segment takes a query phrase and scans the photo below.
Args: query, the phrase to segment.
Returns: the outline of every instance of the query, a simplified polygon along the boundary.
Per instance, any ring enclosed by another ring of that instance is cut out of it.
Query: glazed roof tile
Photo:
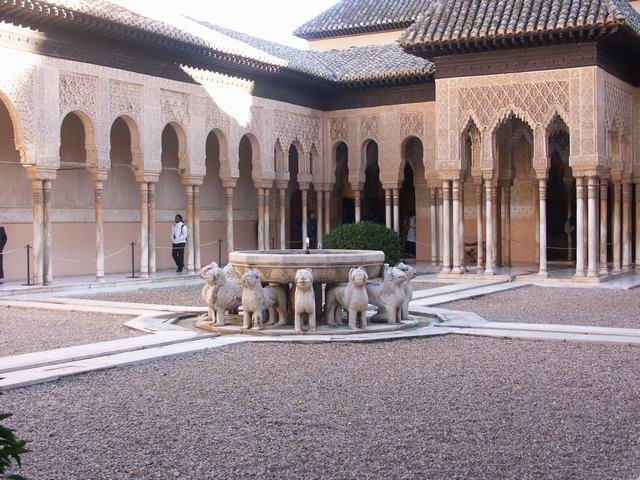
[[[389,30],[403,29],[411,25],[433,0],[343,0],[304,24],[294,31],[294,35],[306,39],[314,39]]]
[[[429,4],[420,17],[400,38],[400,43],[410,50],[414,47],[421,46],[436,50],[441,46],[472,43],[478,41],[519,37],[613,27],[626,26],[637,36],[640,32],[640,17],[627,1],[620,0],[436,0]]]

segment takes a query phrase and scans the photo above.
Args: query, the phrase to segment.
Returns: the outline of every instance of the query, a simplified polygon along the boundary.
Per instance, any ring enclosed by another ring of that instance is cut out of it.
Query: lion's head
[[[260,284],[260,277],[258,273],[251,270],[244,273],[242,277],[242,282],[245,287],[250,288],[254,288]]]
[[[302,290],[310,290],[313,285],[313,274],[311,269],[306,268],[304,269],[300,269],[296,271],[295,278],[296,287]]]
[[[351,268],[349,275],[349,283],[350,283],[358,287],[362,287],[365,286],[368,279],[368,274],[363,268],[359,267],[357,268]]]
[[[402,263],[400,263],[396,265],[396,267],[404,272],[407,278],[407,280],[411,280],[416,277],[417,273],[415,268],[413,266]]]

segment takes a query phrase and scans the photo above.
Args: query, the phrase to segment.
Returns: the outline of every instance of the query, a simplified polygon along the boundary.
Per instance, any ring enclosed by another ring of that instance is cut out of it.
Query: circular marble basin
[[[247,270],[255,270],[261,273],[262,281],[272,283],[294,283],[296,270],[303,268],[310,268],[313,272],[314,282],[324,283],[347,282],[350,268],[361,267],[366,270],[369,278],[380,277],[384,260],[384,252],[369,250],[346,250],[328,249],[292,250],[271,250],[237,251],[230,253],[229,262],[240,276]]]

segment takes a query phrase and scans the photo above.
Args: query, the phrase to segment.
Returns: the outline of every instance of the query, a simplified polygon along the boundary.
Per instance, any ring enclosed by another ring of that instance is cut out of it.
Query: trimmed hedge
[[[392,265],[398,264],[401,258],[401,239],[397,232],[382,225],[370,222],[362,222],[358,223],[347,224],[337,228],[325,235],[322,244],[323,248],[332,249],[369,250],[382,250],[385,254],[385,263]]]

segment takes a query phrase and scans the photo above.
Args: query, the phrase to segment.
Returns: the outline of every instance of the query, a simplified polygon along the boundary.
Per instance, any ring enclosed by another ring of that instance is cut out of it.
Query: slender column
[[[323,192],[319,190],[316,190],[316,201],[317,207],[316,205],[317,228],[317,240],[316,245],[317,249],[322,242],[323,236],[323,226],[324,228],[323,221],[324,214],[323,203]]]
[[[187,256],[186,261],[187,273],[194,273],[194,260],[193,221],[193,185],[185,185],[186,218],[187,230],[187,239],[186,246]]]
[[[635,184],[635,227],[635,271],[640,273],[640,181]]]
[[[258,187],[257,191],[258,197],[257,196],[258,206],[258,225],[257,242],[257,246],[258,250],[264,250],[264,189]]]
[[[585,234],[584,215],[584,177],[577,177],[576,180],[576,255],[576,277],[581,277],[585,275],[585,262],[584,239]]]
[[[270,236],[270,211],[271,207],[270,202],[270,188],[266,188],[264,191],[264,243],[265,249],[271,249]]]
[[[43,208],[44,222],[45,240],[43,261],[44,269],[44,284],[46,285],[52,283],[52,266],[53,262],[52,247],[52,229],[51,206],[52,180],[43,180]]]
[[[234,252],[234,226],[233,203],[233,187],[226,187],[226,210],[227,232],[227,243],[228,253]]]
[[[587,269],[588,263],[588,201],[587,197],[588,193],[588,180],[586,176],[583,179],[583,249],[585,270]]]
[[[33,283],[36,285],[43,285],[44,281],[43,248],[44,250],[44,223],[43,200],[43,180],[32,180],[32,196],[33,226]]]
[[[545,278],[548,274],[547,265],[547,232],[546,209],[546,200],[547,182],[546,178],[538,178],[539,217],[539,270],[538,275]]]
[[[459,180],[452,180],[452,190],[451,188],[452,198],[453,216],[452,227],[453,233],[452,237],[453,241],[453,264],[452,273],[461,274],[460,261],[460,216],[460,184]]]
[[[105,268],[104,257],[104,233],[103,210],[103,184],[102,180],[96,180],[94,185],[95,201],[95,215],[96,237],[96,278],[99,283],[104,281]]]
[[[460,200],[459,213],[460,217],[459,219],[460,251],[460,259],[461,273],[464,273],[466,270],[466,263],[465,240],[465,227],[464,198],[464,181],[461,181],[460,186]]]
[[[631,213],[630,209],[631,205],[631,184],[626,180],[622,185],[622,213],[623,217],[622,224],[622,269],[625,273],[631,271],[632,265],[631,252],[632,254],[631,243]]]
[[[502,216],[503,212],[502,207],[502,186],[499,184],[494,187],[494,202],[493,206],[494,210],[494,261],[496,265],[501,267],[503,266],[502,243]]]
[[[438,260],[437,257],[437,237],[438,233],[437,222],[437,192],[435,188],[430,188],[430,232],[431,254],[431,265],[437,265]]]
[[[587,276],[592,277],[596,277],[598,273],[598,236],[597,213],[597,207],[599,183],[597,177],[592,176],[588,178],[587,194],[588,202],[587,209],[588,207],[588,267]]]
[[[393,207],[393,227],[395,231],[399,234],[400,233],[399,202],[399,190],[394,188],[392,193]]]
[[[150,274],[156,273],[156,193],[156,184],[151,181],[148,185],[148,270]]]
[[[279,225],[280,249],[285,250],[286,248],[286,188],[278,188],[279,198],[279,213],[278,217]]]
[[[302,243],[303,249],[305,245],[305,241],[308,236],[307,226],[308,216],[308,190],[304,188],[301,192],[302,202]]]
[[[608,204],[608,181],[602,179],[600,185],[600,258],[599,273],[602,275],[608,275],[607,256],[607,244],[608,240],[607,235],[607,228],[608,214],[607,210]]]
[[[535,262],[539,264],[540,256],[539,254],[540,250],[540,228],[539,230],[540,222],[539,194],[539,189],[535,189],[534,194],[534,212],[535,234]]]
[[[149,215],[148,200],[149,196],[148,191],[148,183],[143,181],[139,183],[140,199],[140,243],[139,247],[140,263],[140,273],[141,277],[149,277],[149,252],[148,245],[149,223]]]
[[[451,190],[450,181],[445,180],[442,187],[443,197],[443,254],[443,259],[442,272],[447,273],[451,272],[451,248],[450,250],[451,242],[451,208],[450,204]]]
[[[193,185],[193,224],[194,222],[193,231],[194,255],[194,269],[199,272],[201,268],[201,251],[200,244],[201,246],[200,235],[200,210],[199,189],[199,185]]]
[[[617,273],[621,272],[621,205],[620,201],[621,197],[621,186],[620,181],[614,181],[613,184],[613,217],[612,221],[613,223],[613,259],[612,272]]]
[[[392,226],[392,221],[391,214],[392,210],[391,201],[391,189],[385,189],[385,223],[386,227],[390,229]]]
[[[567,198],[567,209],[566,214],[567,220],[571,218],[573,213],[572,206],[573,197],[571,193],[573,185],[573,177],[568,176],[563,178],[563,181],[565,185],[566,194]],[[573,262],[573,239],[572,232],[570,231],[566,233],[567,239],[567,262]]]
[[[444,244],[444,220],[443,193],[441,188],[436,191],[437,196],[438,210],[437,218],[438,224],[437,246],[438,248],[438,264],[443,266],[444,260],[443,254]]]
[[[329,233],[331,229],[331,193],[329,189],[324,192],[324,205],[325,211],[324,220],[325,224],[324,233]]]
[[[504,204],[504,222],[505,240],[503,250],[504,254],[503,259],[505,267],[511,267],[511,194],[511,184],[506,184],[503,190]]]
[[[361,220],[361,191],[359,190],[355,190],[354,194],[355,212],[355,223],[359,223]]]
[[[483,213],[482,194],[483,190],[482,185],[482,179],[476,183],[476,217],[477,215],[476,224],[477,246],[477,271],[479,272],[483,269],[484,265],[483,230]]]
[[[493,185],[491,180],[485,180],[485,200],[486,204],[485,208],[486,222],[486,253],[485,274],[492,275],[495,273],[494,251],[494,234],[493,215],[494,211],[493,204],[494,193]]]

